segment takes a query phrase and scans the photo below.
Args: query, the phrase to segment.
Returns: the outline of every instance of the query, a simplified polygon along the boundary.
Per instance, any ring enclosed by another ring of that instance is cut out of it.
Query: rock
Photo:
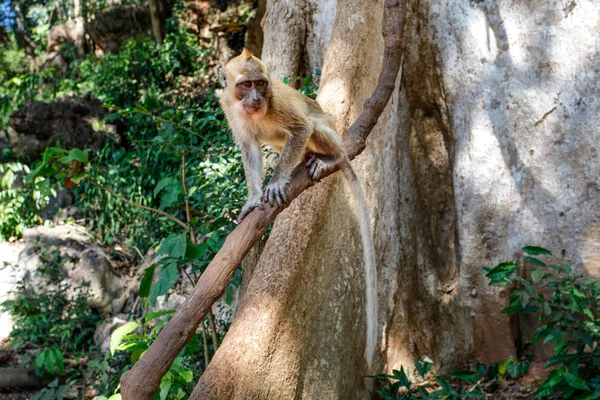
[[[124,283],[113,271],[103,250],[97,246],[93,246],[84,251],[77,262],[75,262],[69,276],[69,286],[73,288],[74,295],[76,288],[87,287],[88,293],[87,297],[89,306],[100,310],[105,313],[111,313],[113,310],[113,301],[125,296],[125,287]],[[123,300],[120,306],[122,308],[125,300]]]
[[[137,6],[128,6],[122,5],[113,7],[105,11],[95,14],[90,21],[85,24],[85,29],[87,33],[96,45],[101,48],[104,53],[118,48],[118,45],[127,39],[138,34],[149,34],[151,29],[151,24],[150,13],[148,4],[144,4]]]
[[[85,35],[83,19],[80,17],[73,20],[70,20],[61,24],[55,25],[52,27],[47,36],[47,49],[48,53],[58,52],[61,46],[65,43],[73,43],[77,48],[82,56],[84,53]]]
[[[95,332],[93,336],[95,344],[99,346],[103,352],[108,352],[110,348],[110,337],[113,330],[115,328],[126,323],[127,323],[127,314],[119,314],[115,316],[107,319],[103,323],[99,325]]]
[[[11,115],[9,121],[9,125],[12,131],[11,136],[12,151],[17,155],[26,154],[41,154],[47,147],[54,146],[58,140],[66,148],[84,148],[100,149],[103,145],[108,134],[116,134],[125,126],[122,120],[114,120],[103,125],[99,131],[94,130],[93,123],[108,115],[109,111],[103,107],[102,102],[89,96],[82,97],[62,96],[49,103],[35,101],[28,103]]]

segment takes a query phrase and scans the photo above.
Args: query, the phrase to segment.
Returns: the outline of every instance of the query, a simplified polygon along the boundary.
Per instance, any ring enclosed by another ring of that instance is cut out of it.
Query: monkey
[[[219,101],[235,140],[241,151],[248,192],[248,198],[239,215],[239,223],[255,208],[264,209],[265,204],[278,207],[287,202],[286,187],[290,181],[292,170],[304,160],[308,176],[317,182],[323,173],[339,165],[350,187],[356,203],[362,243],[366,286],[367,337],[364,355],[369,369],[371,369],[377,341],[377,289],[374,245],[370,227],[370,217],[364,192],[346,154],[332,118],[324,112],[318,103],[282,82],[271,77],[265,65],[246,48],[242,53],[227,63],[219,72],[223,92],[219,95]],[[279,155],[279,159],[269,182],[263,191],[262,143],[271,146]]]

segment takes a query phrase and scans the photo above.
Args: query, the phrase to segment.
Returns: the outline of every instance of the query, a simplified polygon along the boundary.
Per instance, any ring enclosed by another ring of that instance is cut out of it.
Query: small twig
[[[208,342],[206,333],[206,329],[203,320],[200,325],[201,327],[204,350],[205,364],[207,369],[209,364],[210,360],[210,359],[208,351]]]
[[[186,167],[186,163],[185,152],[182,155],[182,183],[185,199],[185,203],[186,215],[191,242],[195,245],[196,244],[196,238],[194,230],[191,224],[191,214],[189,201],[188,196],[188,192],[186,180],[186,172],[185,174]]]
[[[187,224],[175,217],[161,210],[150,207],[145,206],[127,199],[108,188],[102,185],[98,182],[93,179],[88,177],[88,179],[91,183],[121,200],[122,201],[130,205],[149,211],[159,214],[165,217],[178,224],[187,230],[188,228]]]
[[[219,341],[215,323],[215,319],[211,309],[209,310],[207,314],[208,319],[212,337],[215,353],[219,346]]]

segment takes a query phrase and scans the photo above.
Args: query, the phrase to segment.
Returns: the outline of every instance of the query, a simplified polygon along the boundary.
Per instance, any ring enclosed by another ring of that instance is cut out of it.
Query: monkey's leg
[[[305,128],[293,131],[286,143],[280,155],[280,158],[273,175],[269,183],[264,190],[263,200],[270,203],[272,205],[276,204],[281,207],[282,202],[287,202],[285,194],[285,187],[289,182],[291,177],[291,173],[294,167],[299,164],[304,153],[309,135],[309,130]]]
[[[238,217],[238,224],[250,212],[255,208],[263,208],[262,197],[262,184],[263,178],[262,155],[262,151],[259,143],[255,141],[245,141],[240,143],[240,146],[242,154],[242,159],[248,191],[248,198]]]
[[[319,179],[322,174],[330,169],[332,169],[342,160],[342,156],[314,154],[313,153],[305,165],[308,171],[308,174],[311,179],[315,181],[319,181]]]

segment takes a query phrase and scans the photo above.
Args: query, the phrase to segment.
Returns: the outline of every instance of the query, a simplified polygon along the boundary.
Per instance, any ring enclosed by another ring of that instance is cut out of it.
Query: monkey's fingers
[[[257,201],[250,203],[246,203],[242,209],[237,219],[237,223],[240,223],[250,212],[256,208],[264,209],[264,206],[260,197]]]

